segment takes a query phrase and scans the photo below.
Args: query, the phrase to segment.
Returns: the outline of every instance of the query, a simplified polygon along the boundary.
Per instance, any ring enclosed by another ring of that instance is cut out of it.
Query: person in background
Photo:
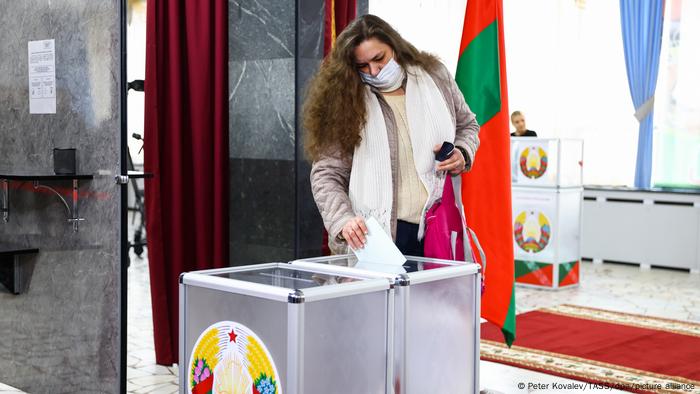
[[[511,115],[511,119],[512,125],[516,128],[515,132],[511,133],[511,136],[518,137],[537,137],[536,131],[528,130],[526,126],[525,118],[521,111],[514,111]]]
[[[422,256],[425,213],[442,195],[446,171],[455,176],[471,169],[479,144],[479,125],[447,68],[434,56],[418,50],[383,20],[374,15],[365,15],[358,18],[345,28],[310,84],[304,107],[304,124],[306,131],[306,153],[313,163],[310,176],[312,191],[329,235],[329,246],[334,253],[346,253],[347,246],[356,249],[364,247],[367,231],[365,221],[373,216],[404,254]],[[436,164],[435,155],[444,142],[454,143],[455,149],[447,160]]]

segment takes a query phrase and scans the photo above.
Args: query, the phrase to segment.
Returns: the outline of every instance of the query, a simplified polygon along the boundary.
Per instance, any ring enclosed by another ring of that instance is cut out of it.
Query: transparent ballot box
[[[408,256],[404,266],[359,262],[354,255],[340,255],[298,260],[291,263],[295,267],[311,269],[321,264],[335,269],[339,274],[371,276],[389,278],[393,283],[395,300],[394,307],[393,384],[394,392],[414,394],[449,392],[468,393],[478,393],[481,279],[480,268],[477,264]]]
[[[513,241],[515,265],[515,282],[521,286],[554,289],[579,285],[581,252],[580,248],[582,203],[583,188],[545,188],[512,186]]]
[[[549,139],[526,137],[511,137],[511,173],[512,185],[543,187],[582,187],[583,141],[578,139]]]
[[[354,393],[361,394],[390,392],[392,342],[389,337],[393,326],[393,291],[390,281],[377,277],[367,277],[357,274],[336,274],[323,267],[295,267],[285,263],[270,263],[257,265],[200,271],[181,274],[180,281],[179,379],[181,393],[277,393],[291,394]]]

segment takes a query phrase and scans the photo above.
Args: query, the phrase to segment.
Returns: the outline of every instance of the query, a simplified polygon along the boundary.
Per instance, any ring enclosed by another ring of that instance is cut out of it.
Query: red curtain
[[[325,0],[325,7],[324,30],[324,56],[329,53],[335,39],[342,31],[356,16],[356,0]]]
[[[337,36],[350,22],[356,18],[357,9],[356,0],[325,0],[324,31],[324,57],[331,51],[332,44]],[[322,255],[330,255],[331,253],[328,243],[328,233],[324,228],[322,243]]]
[[[146,69],[145,88],[145,171],[154,173],[154,178],[145,182],[145,202],[147,214],[148,253],[150,274],[156,360],[157,364],[168,365],[178,362],[178,277],[182,272],[228,265],[228,68],[228,0],[148,0],[147,5]]]

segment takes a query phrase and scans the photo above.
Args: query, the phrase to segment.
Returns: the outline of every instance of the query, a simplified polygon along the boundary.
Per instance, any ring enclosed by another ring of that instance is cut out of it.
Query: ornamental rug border
[[[694,390],[674,389],[664,389],[654,392],[665,393],[689,393],[700,394],[700,382],[680,377],[663,375],[613,364],[596,361],[572,356],[513,345],[510,349],[505,344],[489,340],[481,339],[481,347],[480,352],[482,360],[493,361],[515,366],[519,366],[537,371],[550,372],[559,376],[593,382],[630,387],[645,385],[661,385],[661,387],[678,387],[686,385],[694,385]],[[642,392],[648,391],[638,390]]]

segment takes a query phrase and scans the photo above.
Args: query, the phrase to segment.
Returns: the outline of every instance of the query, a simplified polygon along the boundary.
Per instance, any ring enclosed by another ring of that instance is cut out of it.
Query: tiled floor
[[[154,393],[163,394],[176,393],[178,388],[177,383],[177,366],[166,367],[155,364],[155,356],[153,340],[153,332],[149,276],[147,260],[139,258],[132,253],[128,281],[128,332],[127,355],[127,393]]]
[[[520,313],[535,309],[567,303],[631,313],[682,320],[700,321],[700,275],[687,272],[656,268],[648,270],[640,270],[638,266],[613,264],[595,264],[583,262],[580,287],[555,291],[516,288],[516,312]]]

